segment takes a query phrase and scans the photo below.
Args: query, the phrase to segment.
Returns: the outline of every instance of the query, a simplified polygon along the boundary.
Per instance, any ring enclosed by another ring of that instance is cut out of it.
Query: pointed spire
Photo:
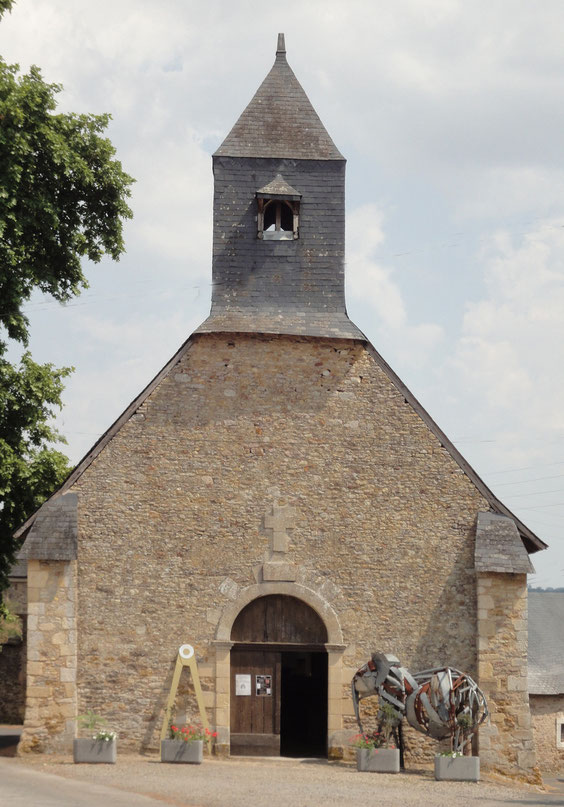
[[[215,156],[337,160],[344,159],[331,139],[287,61],[284,33],[278,35],[276,57],[274,65],[222,144],[215,152]]]

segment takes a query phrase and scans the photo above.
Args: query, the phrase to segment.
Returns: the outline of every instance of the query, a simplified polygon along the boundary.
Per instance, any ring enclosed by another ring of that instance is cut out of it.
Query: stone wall
[[[561,729],[557,734],[557,724],[564,720],[564,694],[559,695],[533,695],[529,696],[538,766],[544,772],[554,774],[564,771],[564,739]]]
[[[478,683],[487,695],[491,718],[479,731],[479,752],[483,764],[491,769],[530,781],[540,782],[535,756],[527,683],[527,591],[525,574],[478,574]]]
[[[287,586],[300,586],[334,611],[344,643],[331,651],[329,732],[331,748],[342,748],[356,729],[348,689],[353,672],[377,649],[393,652],[411,669],[447,662],[476,675],[476,601],[473,559],[476,512],[488,505],[361,343],[293,337],[199,335],[172,370],[72,487],[79,497],[78,578],[78,709],[103,713],[124,744],[155,748],[179,644],[190,642],[196,649],[214,725],[229,727],[228,651],[214,644],[221,616],[249,586],[262,586],[262,564],[271,557],[270,535],[263,521],[275,502],[292,505],[297,515],[285,559],[297,578]]]
[[[25,723],[19,747],[19,752],[68,750],[72,745],[76,722],[76,631],[75,627],[76,607],[76,561],[48,561],[28,560],[28,630],[27,653],[27,681]]]

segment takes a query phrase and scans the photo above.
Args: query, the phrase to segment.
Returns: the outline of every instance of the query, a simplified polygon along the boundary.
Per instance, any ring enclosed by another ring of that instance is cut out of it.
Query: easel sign
[[[183,644],[179,649],[172,680],[170,692],[167,700],[161,732],[161,741],[166,738],[169,726],[172,719],[172,712],[183,667],[188,666],[190,669],[201,720],[203,728],[209,732],[209,723],[208,723],[194,650],[192,646],[188,644]],[[209,754],[211,752],[211,738],[209,735],[206,740]]]

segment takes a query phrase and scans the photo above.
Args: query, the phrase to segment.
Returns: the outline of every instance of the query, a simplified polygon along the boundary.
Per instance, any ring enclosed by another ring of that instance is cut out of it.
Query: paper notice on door
[[[272,696],[272,675],[256,675],[256,696]]]
[[[235,692],[236,696],[251,696],[251,674],[236,674],[235,679]]]

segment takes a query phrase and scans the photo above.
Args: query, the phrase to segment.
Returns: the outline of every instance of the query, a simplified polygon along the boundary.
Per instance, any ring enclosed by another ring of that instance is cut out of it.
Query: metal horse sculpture
[[[360,717],[359,701],[371,695],[379,695],[380,704],[386,703],[391,705],[397,717],[393,730],[398,745],[402,751],[401,721],[404,716],[410,725],[418,731],[437,740],[452,737],[452,751],[461,753],[472,738],[474,731],[488,716],[487,699],[472,678],[456,669],[448,667],[433,668],[412,674],[393,655],[375,652],[367,663],[357,671],[352,680],[352,696],[356,718],[361,732],[364,733]]]

